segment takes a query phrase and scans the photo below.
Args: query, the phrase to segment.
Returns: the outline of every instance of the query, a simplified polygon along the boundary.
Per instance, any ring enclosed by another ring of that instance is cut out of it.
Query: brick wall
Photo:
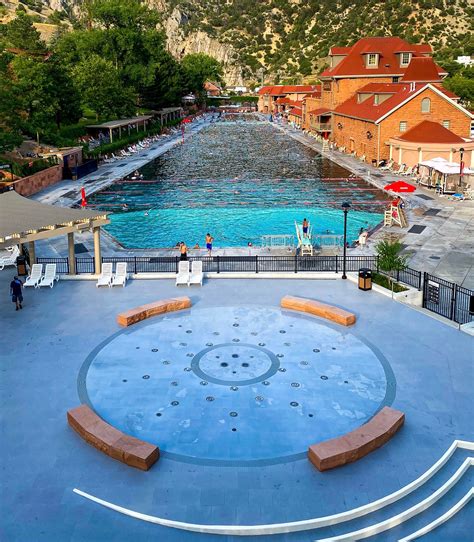
[[[313,110],[317,109],[321,107],[321,98],[312,97],[308,97],[304,99],[303,108],[303,119],[302,117],[303,124],[303,128],[308,129],[310,128],[310,117],[309,113]]]
[[[392,83],[392,77],[378,77],[366,78],[360,77],[362,78],[339,79],[331,82],[331,91],[324,91],[324,84],[322,94],[321,107],[326,107],[330,109],[334,108],[354,95],[354,93],[364,86],[370,83]]]
[[[16,192],[23,196],[30,196],[49,186],[53,185],[62,179],[62,165],[56,165],[32,175],[21,179],[13,183],[14,188]]]
[[[349,118],[338,115],[334,115],[333,120],[333,127],[332,138],[336,143],[338,147],[346,147],[346,152],[352,152],[354,149],[358,157],[366,155],[366,162],[371,163],[371,161],[377,159],[377,126],[372,122]],[[342,124],[342,129],[337,128],[338,123]],[[369,131],[372,137],[366,137]]]
[[[377,126],[372,122],[354,119],[334,114],[332,138],[339,147],[346,146],[346,152],[356,151],[357,156],[366,155],[366,161],[370,163],[373,160],[389,159],[389,147],[388,142],[389,138],[398,136],[402,133],[399,129],[401,121],[407,121],[407,130],[426,120],[441,123],[445,120],[449,120],[451,131],[462,137],[469,137],[471,120],[468,116],[446,100],[428,88],[419,95],[389,116],[380,123],[380,145],[379,154],[377,154]],[[431,109],[429,113],[421,113],[421,101],[427,97],[431,99]],[[367,131],[371,131],[372,139],[367,138]],[[338,122],[344,126],[342,130],[337,128]],[[393,159],[398,161],[398,155],[395,151]],[[353,142],[351,147],[351,138]]]
[[[389,147],[386,143],[390,137],[395,137],[401,134],[399,127],[401,121],[407,121],[407,131],[424,120],[442,123],[445,119],[450,121],[450,130],[461,137],[469,138],[471,120],[468,116],[445,99],[441,97],[430,89],[427,89],[408,103],[381,122],[380,153],[381,158],[389,158]],[[424,98],[429,98],[431,101],[431,109],[430,113],[421,113],[421,103]],[[393,158],[397,161],[397,156]]]

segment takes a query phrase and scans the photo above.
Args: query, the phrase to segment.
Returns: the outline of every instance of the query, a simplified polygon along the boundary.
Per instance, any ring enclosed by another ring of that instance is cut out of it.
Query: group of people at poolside
[[[187,256],[188,248],[185,242],[182,241],[176,244],[180,251],[180,260],[187,260]],[[206,248],[208,252],[208,256],[212,256],[212,252],[213,244],[214,239],[209,232],[206,235],[205,240]],[[196,249],[201,249],[200,244],[196,243],[193,248]]]

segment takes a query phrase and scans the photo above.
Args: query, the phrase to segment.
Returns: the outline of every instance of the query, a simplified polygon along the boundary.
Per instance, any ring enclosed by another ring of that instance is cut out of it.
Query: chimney
[[[410,84],[410,88],[409,92],[414,92],[416,89],[416,84],[415,82],[411,82]]]

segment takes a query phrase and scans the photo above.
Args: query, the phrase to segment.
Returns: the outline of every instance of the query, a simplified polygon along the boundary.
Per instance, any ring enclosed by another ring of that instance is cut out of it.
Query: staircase
[[[329,143],[327,139],[323,139],[322,147],[322,151],[324,152],[328,152],[329,150]]]

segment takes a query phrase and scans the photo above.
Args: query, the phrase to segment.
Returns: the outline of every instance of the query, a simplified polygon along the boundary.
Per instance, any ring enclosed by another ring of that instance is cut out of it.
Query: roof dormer
[[[377,52],[366,52],[368,53],[364,53],[366,67],[370,69],[374,69],[378,68],[379,64],[379,60],[380,54]]]
[[[398,52],[400,67],[404,68],[408,66],[410,64],[412,57],[412,52],[410,51],[401,51],[399,54]]]

